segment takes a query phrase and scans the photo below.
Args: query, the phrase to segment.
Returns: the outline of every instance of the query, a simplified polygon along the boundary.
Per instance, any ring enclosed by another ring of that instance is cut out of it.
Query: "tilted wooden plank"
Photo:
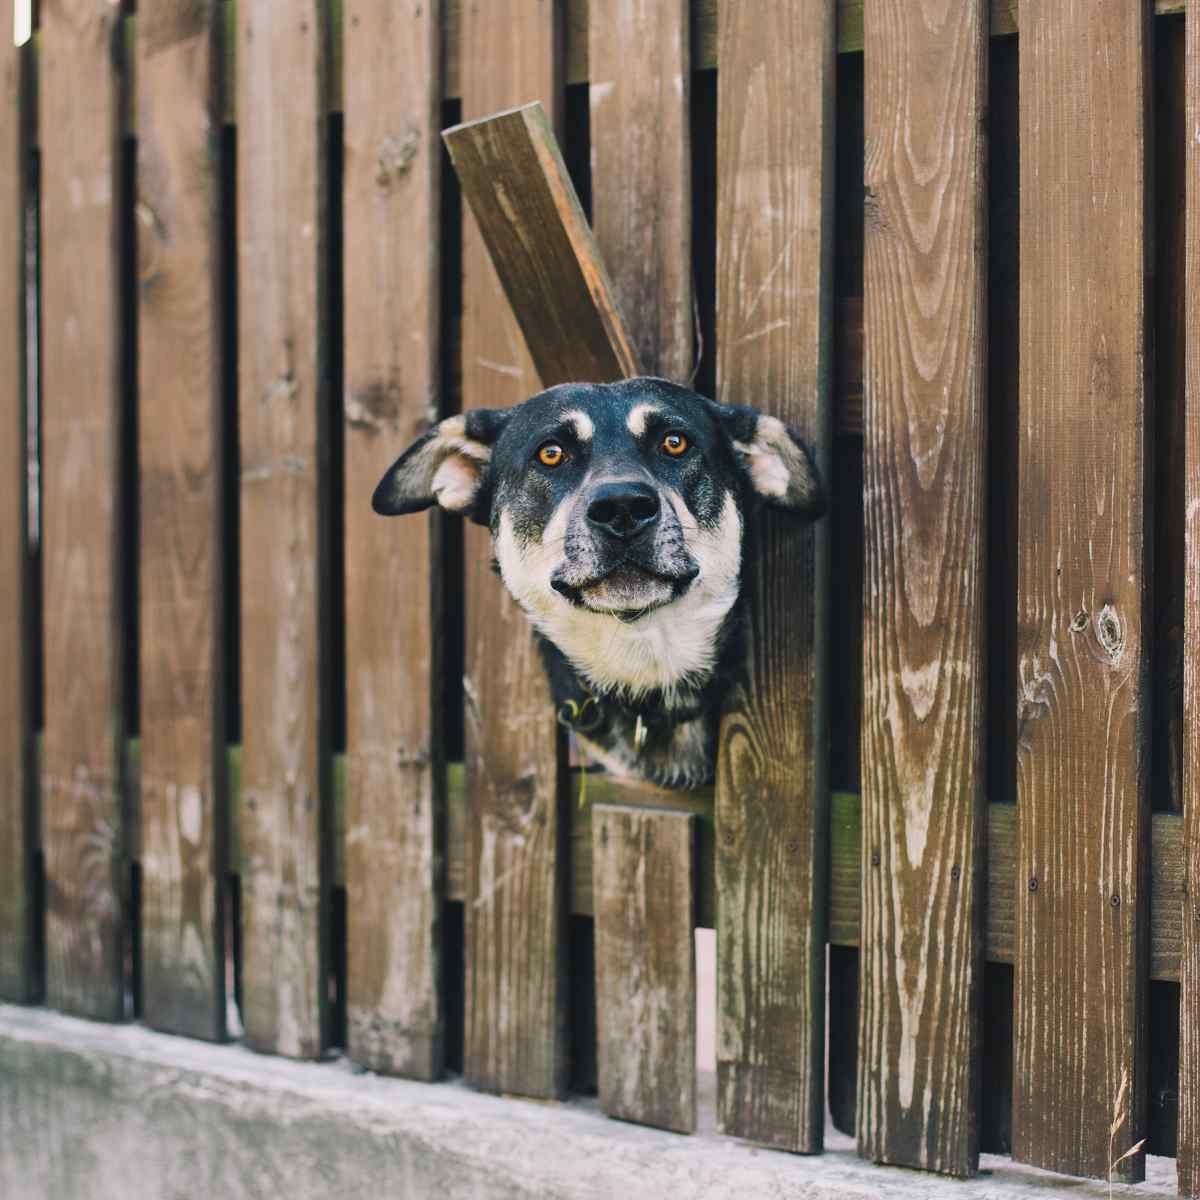
[[[1200,144],[1194,135],[1186,138],[1185,180],[1185,279],[1184,283],[1185,403],[1185,569],[1182,752],[1182,783],[1184,818],[1184,868],[1187,885],[1178,905],[1182,916],[1178,1153],[1179,1194],[1185,1197],[1200,1198]],[[1200,124],[1200,22],[1194,9],[1185,25],[1185,129],[1193,132]]]
[[[590,121],[592,212],[596,241],[611,273],[615,294],[642,368],[648,373],[686,384],[694,366],[691,212],[690,69],[690,28],[688,0],[620,0],[590,6]]]
[[[440,977],[440,921],[444,867],[444,769],[437,720],[440,708],[440,607],[435,590],[433,518],[382,521],[369,507],[370,490],[402,448],[416,439],[437,416],[439,381],[439,186],[441,156],[438,84],[440,4],[429,0],[346,0],[344,19],[346,75],[344,209],[345,528],[348,782],[346,795],[347,997],[349,1056],[373,1070],[433,1080],[442,1072],[443,1028]]]
[[[694,931],[694,874],[695,818],[687,813],[598,805],[591,812],[600,1106],[611,1116],[681,1132],[693,1132],[696,1120],[696,997]]]
[[[860,967],[857,1137],[863,1157],[965,1177],[977,1169],[984,863],[986,825],[983,724],[985,692],[984,592],[986,379],[985,222],[986,6],[984,0],[928,6],[878,0],[866,8],[865,163],[864,679],[862,760],[863,902]]]
[[[243,727],[242,792],[239,820],[243,964],[243,1019],[248,1043],[257,1048],[303,1058],[320,1055],[326,1031],[326,822],[329,788],[323,655],[329,642],[323,638],[327,497],[328,401],[322,344],[325,331],[325,113],[326,13],[320,0],[282,6],[267,0],[239,0],[237,16],[238,123],[238,212],[241,663]]]
[[[10,18],[0,23],[0,183],[0,447],[0,575],[7,581],[0,593],[0,999],[26,1001],[33,996],[33,943],[34,921],[31,871],[34,836],[31,807],[28,588],[29,567],[26,531],[26,485],[25,274],[23,230],[27,188],[25,135],[26,93],[21,51],[13,43]]]
[[[727,700],[721,726],[716,791],[718,1121],[724,1132],[792,1150],[818,1152],[823,1142],[824,931],[827,879],[828,735],[826,622],[829,542],[827,522],[804,526],[792,516],[763,511],[750,531],[746,578],[747,658],[744,677]],[[770,7],[722,5],[719,44],[722,66],[718,119],[717,276],[718,398],[724,403],[754,405],[799,429],[813,447],[823,478],[829,480],[833,214],[833,115],[835,6],[828,0],[794,0]]]
[[[73,5],[45,5],[41,14],[39,79],[42,177],[42,371],[41,450],[44,623],[44,755],[40,781],[46,872],[47,999],[54,1007],[97,1018],[118,1019],[124,1014],[125,897],[128,850],[122,810],[123,647],[126,628],[120,557],[122,438],[125,415],[121,345],[118,243],[122,194],[118,144],[121,81],[112,51],[120,14],[107,0],[89,0]]]
[[[465,748],[470,809],[465,929],[466,959],[464,1075],[480,1088],[544,1097],[562,1095],[567,1080],[566,999],[567,832],[562,752],[549,691],[527,621],[491,570],[492,549],[486,530],[469,526],[465,546],[466,580]],[[463,13],[463,115],[469,119],[519,103],[540,99],[552,115],[559,112],[561,83],[557,6],[544,0],[500,0],[485,7],[472,5]],[[521,402],[541,386],[491,262],[478,224],[467,214],[463,230],[463,407],[503,407]],[[538,159],[523,114],[506,123],[513,142],[484,135],[473,147],[479,172],[496,166],[496,180],[526,179],[532,188]],[[485,184],[473,185],[465,156],[447,139],[468,199]],[[497,205],[498,219],[474,208],[493,252],[499,235],[491,225],[508,221]],[[550,253],[551,230],[536,227],[539,250],[547,246],[546,272],[561,265]],[[590,345],[572,329],[565,346],[549,343],[553,351]],[[569,275],[547,274],[569,296],[573,285]],[[547,225],[559,209],[546,194]]]
[[[196,0],[184,5],[151,5],[142,10],[138,28],[138,255],[140,738],[141,919],[143,1017],[154,1028],[216,1039],[225,1036],[225,1007],[223,891],[226,863],[222,506],[223,502],[220,193],[218,83],[221,9],[218,0]]]
[[[1146,414],[1146,162],[1145,104],[1148,8],[1115,0],[1070,0],[1053,4],[1025,1],[1021,14],[1020,75],[1021,396],[1018,597],[1018,865],[1013,1157],[1058,1171],[1102,1177],[1141,1134],[1145,1105],[1145,995],[1149,921],[1146,650],[1147,561],[1143,541],[1150,472]],[[1134,1155],[1114,1169],[1116,1179],[1141,1179],[1144,1160]],[[1114,1108],[1123,1091],[1129,1113],[1109,1147]]]

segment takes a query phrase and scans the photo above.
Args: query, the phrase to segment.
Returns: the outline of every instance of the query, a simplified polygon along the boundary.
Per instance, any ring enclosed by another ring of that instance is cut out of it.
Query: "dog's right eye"
[[[562,464],[566,457],[563,447],[556,442],[547,442],[540,447],[537,452],[537,459],[544,467],[556,467]]]

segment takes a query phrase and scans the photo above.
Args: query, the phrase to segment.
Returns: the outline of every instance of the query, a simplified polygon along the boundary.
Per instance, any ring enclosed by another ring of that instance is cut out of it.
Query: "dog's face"
[[[738,596],[745,515],[758,499],[815,518],[823,508],[822,490],[807,449],[779,421],[748,408],[722,406],[664,380],[638,379],[607,385],[561,385],[508,410],[475,410],[443,421],[410,448],[385,475],[374,494],[374,509],[387,516],[417,511],[435,503],[489,526],[503,581],[536,626],[596,687],[633,696],[702,681],[714,664],[718,631]]]

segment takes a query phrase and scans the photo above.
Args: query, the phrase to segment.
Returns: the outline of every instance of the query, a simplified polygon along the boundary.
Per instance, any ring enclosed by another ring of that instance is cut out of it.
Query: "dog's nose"
[[[587,518],[589,523],[609,536],[622,540],[631,540],[658,521],[660,510],[660,502],[657,492],[647,484],[634,481],[618,481],[598,485],[592,495],[587,508]]]

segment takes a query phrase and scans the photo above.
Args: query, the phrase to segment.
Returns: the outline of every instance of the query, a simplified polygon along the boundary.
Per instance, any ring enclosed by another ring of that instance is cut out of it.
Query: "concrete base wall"
[[[5,1200],[403,1200],[518,1200],[669,1200],[837,1199],[842,1200],[1041,1200],[1058,1195],[1104,1200],[1105,1185],[1060,1179],[995,1158],[985,1158],[986,1175],[966,1184],[861,1163],[845,1138],[833,1134],[827,1154],[801,1159],[707,1134],[683,1137],[611,1121],[586,1101],[552,1105],[483,1096],[455,1083],[428,1085],[355,1074],[342,1063],[302,1064],[256,1055],[238,1046],[211,1046],[128,1026],[101,1026],[38,1010],[0,1006],[0,1199]],[[1171,1160],[1151,1160],[1148,1183],[1113,1193],[1157,1200],[1175,1195],[1174,1165]]]

